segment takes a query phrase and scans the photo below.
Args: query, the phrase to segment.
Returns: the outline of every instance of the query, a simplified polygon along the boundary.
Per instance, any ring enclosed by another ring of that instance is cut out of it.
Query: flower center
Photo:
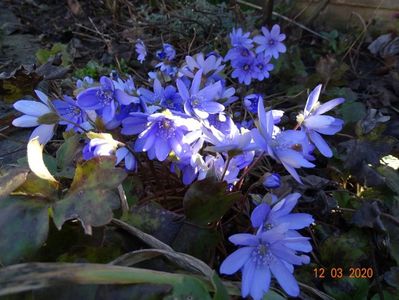
[[[269,247],[265,244],[259,244],[253,251],[251,255],[252,260],[256,266],[257,267],[261,267],[267,265],[272,261],[273,257],[269,250]]]
[[[244,72],[245,71],[248,71],[250,68],[251,67],[247,64],[246,63],[243,67]]]
[[[275,40],[274,39],[270,39],[268,43],[269,43],[270,47],[271,46],[275,45]]]
[[[156,135],[165,139],[168,139],[174,136],[175,134],[175,128],[174,123],[172,120],[165,118],[161,119],[163,120],[158,121],[158,130],[156,134]]]
[[[249,50],[245,48],[242,48],[241,53],[240,51],[241,55],[242,56],[246,57],[249,56]]]
[[[109,90],[105,90],[101,89],[97,91],[96,95],[99,99],[101,103],[105,106],[110,104],[113,99],[113,91]]]

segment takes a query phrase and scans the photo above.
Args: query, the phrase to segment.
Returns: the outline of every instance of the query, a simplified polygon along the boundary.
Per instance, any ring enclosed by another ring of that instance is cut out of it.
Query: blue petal
[[[256,235],[244,233],[240,233],[242,234],[235,234],[229,237],[229,241],[236,245],[249,246],[256,246],[258,243],[259,245],[258,237],[257,239]]]
[[[245,264],[242,271],[242,285],[241,294],[243,298],[247,297],[249,295],[254,277],[255,266],[253,262],[250,260],[248,260]]]
[[[321,105],[315,110],[314,114],[319,114],[319,115],[331,110],[332,109],[338,105],[339,105],[346,101],[345,100],[344,98],[338,98],[329,101]]]
[[[309,136],[311,140],[320,152],[320,153],[326,157],[332,157],[333,155],[332,151],[328,144],[327,143],[322,137],[321,135],[314,131],[310,131],[309,134]]]
[[[199,92],[202,79],[202,71],[201,69],[197,71],[192,82],[190,90],[190,94],[193,95],[197,94]]]
[[[87,89],[79,94],[78,94],[77,98],[77,102],[79,106],[86,110],[94,110],[99,109],[103,107],[103,105],[99,100],[97,96],[97,91],[100,89],[97,87],[93,87],[95,88],[91,88]]]
[[[253,248],[251,247],[244,247],[237,250],[228,256],[223,262],[220,267],[220,273],[229,275],[234,273],[238,271],[250,258]],[[243,281],[244,283],[244,279],[243,277]]]
[[[270,211],[270,207],[268,204],[264,203],[263,203],[259,205],[253,210],[253,211],[251,215],[251,222],[253,227],[257,228],[261,226],[265,221]]]
[[[268,290],[270,286],[271,276],[269,268],[266,267],[260,268],[259,267],[255,269],[252,283],[250,293],[254,300],[260,300],[264,297],[263,296]]]
[[[301,229],[306,227],[313,223],[314,221],[313,217],[309,214],[303,213],[292,213],[294,214],[290,214],[278,218],[278,222],[286,223],[290,224],[289,228],[292,229]]]
[[[270,268],[274,276],[277,280],[280,285],[285,291],[288,295],[295,297],[299,295],[300,290],[297,282],[293,275],[290,272],[286,267],[279,259],[275,258],[270,264]]]
[[[279,150],[275,151],[276,155],[281,162],[285,165],[288,165],[294,168],[304,167],[309,168],[315,167],[315,165],[306,160],[301,153],[291,149],[281,149],[283,150]]]
[[[156,156],[159,161],[164,161],[170,153],[171,149],[166,141],[160,138],[158,138],[155,143],[155,152]]]
[[[309,95],[305,106],[304,113],[305,117],[309,114],[312,109],[317,102],[319,98],[322,86],[320,83]]]

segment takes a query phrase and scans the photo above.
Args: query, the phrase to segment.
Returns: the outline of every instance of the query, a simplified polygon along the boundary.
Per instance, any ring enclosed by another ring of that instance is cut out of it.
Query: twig
[[[126,194],[123,188],[123,187],[121,183],[118,187],[118,191],[121,203],[122,214],[124,215],[128,213],[129,211],[129,205],[128,203]]]
[[[311,33],[317,36],[322,39],[327,40],[328,40],[328,38],[309,28],[304,25],[297,22],[285,16],[273,11],[272,13],[273,15],[278,17],[301,28],[302,29]],[[238,3],[257,9],[260,10],[264,9],[262,7],[248,2],[243,0],[237,0]]]

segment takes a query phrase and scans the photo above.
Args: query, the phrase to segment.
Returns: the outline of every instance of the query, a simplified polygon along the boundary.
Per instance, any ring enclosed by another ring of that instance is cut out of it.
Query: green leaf
[[[264,300],[286,300],[287,298],[272,290],[269,290],[263,297]]]
[[[94,284],[132,284],[147,283],[167,285],[173,286],[173,296],[179,299],[188,299],[185,297],[193,297],[190,299],[211,299],[204,281],[188,275],[163,272],[145,269],[107,265],[96,264],[50,263],[30,263],[26,264],[14,265],[9,267],[0,269],[0,296],[35,290],[55,285],[70,284],[77,284],[81,285]]]
[[[398,171],[393,169],[393,168],[386,166],[382,166],[376,169],[382,175],[385,177],[385,180],[388,187],[394,192],[399,195],[399,175]]]
[[[54,213],[53,217],[55,225],[60,229],[66,220],[75,219],[79,219],[87,234],[91,232],[91,226],[103,226],[111,221],[113,214],[112,209],[119,207],[119,199],[117,194],[113,191],[125,178],[127,174],[123,169],[118,169],[114,167],[114,159],[110,157],[98,157],[77,166],[74,179],[68,192],[62,200],[57,202],[53,207]]]
[[[240,192],[228,193],[227,190],[227,183],[217,181],[212,177],[199,181],[194,182],[187,191],[184,197],[183,204],[185,214],[189,220],[200,225],[204,225],[218,220],[230,209],[234,202],[238,201],[242,195]]]
[[[0,263],[4,265],[12,264],[32,255],[39,248],[40,248],[47,238],[49,222],[48,219],[48,205],[33,200],[29,200],[23,197],[10,197],[0,201]]]
[[[340,113],[346,124],[347,123],[353,123],[358,121],[364,117],[366,116],[366,110],[364,104],[360,103],[361,102],[349,101],[345,101],[340,107]]]
[[[73,135],[65,140],[65,141],[59,148],[56,153],[56,158],[57,166],[60,171],[59,175],[63,175],[68,178],[73,178],[74,172],[73,162],[80,151],[80,135]]]
[[[210,300],[211,298],[207,290],[205,285],[199,280],[195,278],[189,277],[185,277],[182,282],[174,287],[172,295],[165,298],[165,300],[183,299],[202,300]]]
[[[45,180],[36,176],[35,174],[29,173],[26,179],[27,180],[12,193],[15,195],[33,196],[37,197],[44,198],[51,201],[55,201],[58,197],[58,185],[56,182]]]
[[[173,249],[177,251],[187,253],[202,260],[206,262],[210,260],[214,253],[216,246],[220,240],[220,237],[216,230],[209,228],[202,228],[189,223],[185,223],[181,228],[174,241],[172,245]]]
[[[228,300],[230,299],[226,288],[223,284],[216,272],[214,270],[212,277],[212,283],[215,289],[215,293],[213,299],[216,300]]]
[[[22,168],[16,168],[8,170],[4,175],[3,174],[0,178],[0,199],[1,199],[7,196],[13,191],[25,182],[26,179],[29,172],[29,170]]]
[[[340,259],[340,266],[347,269],[355,264],[359,261],[366,258],[367,256],[368,243],[367,238],[362,232],[361,230],[355,229],[351,229],[351,230],[339,236],[331,236],[326,239],[321,245],[319,250],[321,258],[322,263],[327,266],[336,266],[336,258],[339,257]]]
[[[328,294],[332,296],[336,299],[343,300],[362,300],[367,299],[368,292],[369,288],[369,284],[368,279],[358,278],[353,278],[343,277],[342,279],[336,280],[323,282],[323,285]]]

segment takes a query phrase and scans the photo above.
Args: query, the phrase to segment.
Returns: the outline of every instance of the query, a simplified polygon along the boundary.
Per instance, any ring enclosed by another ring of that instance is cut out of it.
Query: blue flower
[[[281,34],[279,25],[275,24],[270,31],[265,27],[261,28],[263,35],[259,35],[254,37],[254,41],[259,45],[256,49],[256,52],[259,53],[263,52],[265,56],[268,55],[272,56],[277,59],[279,57],[279,53],[286,53],[286,48],[282,41],[284,41],[286,37],[285,34]]]
[[[245,107],[249,112],[253,113],[257,113],[258,106],[258,102],[261,101],[263,102],[263,99],[261,95],[259,94],[251,94],[244,97],[244,101],[243,102]]]
[[[183,149],[183,144],[185,144],[184,135],[195,130],[195,129],[199,131],[200,127],[198,122],[190,118],[185,118],[173,115],[170,113],[156,113],[148,116],[147,121],[146,128],[138,137],[135,143],[134,151],[147,152],[150,159],[156,158],[160,161],[164,161],[172,150],[173,150],[176,155],[179,155]]]
[[[113,140],[111,135],[106,134],[107,138],[96,138],[90,139],[90,140],[85,146],[82,151],[83,157],[83,159],[88,160],[89,160],[95,157],[102,156],[110,156],[114,155],[118,145],[117,141]]]
[[[321,105],[318,101],[321,91],[322,85],[318,85],[309,95],[305,107],[303,114],[297,115],[297,120],[301,127],[307,134],[311,140],[320,152],[322,154],[327,157],[332,157],[333,153],[326,141],[322,138],[321,134],[329,135],[333,135],[342,129],[344,122],[343,120],[328,116],[322,115],[326,112],[343,103],[346,99],[340,98],[331,100]]]
[[[263,186],[267,188],[272,189],[280,187],[281,183],[281,178],[279,174],[275,173],[269,174],[271,173],[265,175],[263,182]]]
[[[114,84],[112,80],[104,76],[100,77],[100,87],[95,87],[89,88],[83,91],[77,95],[77,102],[80,107],[86,110],[96,110],[102,117],[104,123],[110,122],[115,116],[118,104],[128,105],[135,102],[135,98],[127,94],[123,90],[115,89]]]
[[[270,77],[269,71],[273,70],[274,68],[273,64],[269,64],[271,57],[272,56],[265,56],[265,55],[261,53],[256,56],[254,64],[255,66],[255,71],[253,75],[253,77],[261,81],[266,78]]]
[[[51,139],[54,134],[55,127],[57,122],[50,124],[43,122],[40,118],[46,115],[51,113],[56,114],[50,100],[48,98],[45,94],[40,91],[36,90],[34,91],[41,102],[34,101],[28,100],[20,100],[13,104],[15,109],[23,113],[23,115],[13,120],[12,124],[17,127],[36,127],[31,134],[29,140],[31,140],[37,137],[40,144],[45,144]]]
[[[305,255],[297,255],[296,249],[308,244],[308,238],[293,235],[288,229],[288,224],[284,223],[265,231],[259,230],[256,235],[250,234],[237,234],[230,236],[229,241],[236,245],[243,246],[228,256],[221,265],[220,270],[221,273],[230,275],[241,269],[242,273],[242,286],[241,293],[244,298],[250,295],[256,300],[260,300],[269,289],[272,275],[276,278],[277,281],[287,294],[294,297],[299,295],[300,290],[297,282],[293,274],[293,265],[300,265],[309,263],[309,257]]]
[[[60,125],[67,125],[65,130],[68,131],[72,129],[77,132],[82,132],[82,130],[77,124],[85,128],[89,126],[86,113],[81,109],[75,100],[68,96],[64,96],[63,100],[53,100],[53,104],[61,119],[59,122]]]
[[[175,87],[170,85],[164,88],[158,79],[155,79],[153,85],[153,91],[144,88],[140,88],[139,91],[142,99],[147,103],[156,105],[160,105],[165,108],[177,111],[183,112],[183,101],[180,96],[177,92]]]
[[[244,33],[241,27],[236,30],[234,27],[232,31],[229,35],[230,39],[230,42],[233,47],[237,47],[239,46],[244,47],[248,49],[250,49],[253,47],[253,43],[252,39],[249,38],[250,34],[250,32],[248,32]]]
[[[201,89],[202,70],[198,70],[191,84],[190,91],[186,86],[181,79],[177,79],[176,83],[180,95],[184,102],[184,109],[185,113],[191,116],[196,117],[201,119],[205,119],[211,114],[215,114],[220,112],[224,110],[224,106],[216,101],[215,101],[220,93],[222,87],[220,82],[208,85]]]
[[[268,230],[277,226],[280,224],[287,224],[287,230],[297,230],[302,229],[308,226],[315,221],[310,214],[302,213],[290,213],[296,205],[301,195],[298,193],[293,193],[288,195],[279,201],[271,208],[268,204],[264,203],[257,206],[253,211],[251,215],[251,222],[253,227],[257,228],[261,228],[263,230]],[[306,252],[311,251],[311,247],[310,243],[304,243],[302,249],[295,249]]]
[[[186,59],[186,64],[180,69],[180,73],[192,79],[195,75],[196,71],[201,69],[203,73],[203,76],[207,76],[209,77],[213,75],[221,72],[225,66],[221,64],[223,60],[222,57],[218,57],[215,55],[210,55],[205,59],[203,53],[199,53],[193,57],[194,56],[186,56],[185,61]]]
[[[142,40],[138,39],[135,45],[135,49],[138,56],[137,55],[137,60],[141,62],[139,63],[143,63],[147,55],[147,51],[145,46]]]
[[[238,82],[248,85],[252,82],[251,81],[257,72],[257,70],[255,64],[255,59],[252,57],[248,58],[242,58],[232,62],[232,67],[233,65],[234,70],[231,75],[232,78],[238,78]]]
[[[259,101],[258,106],[258,118],[259,116],[258,130],[254,129],[252,131],[253,137],[257,146],[273,158],[282,163],[288,172],[300,183],[302,183],[295,169],[300,167],[311,168],[315,166],[314,164],[307,161],[315,159],[311,154],[313,148],[305,133],[301,131],[292,130],[280,131],[278,127],[274,126],[274,120],[272,111],[265,112],[263,101]]]
[[[164,43],[162,49],[157,51],[156,54],[157,58],[161,60],[166,60],[171,61],[175,58],[176,54],[176,52],[172,45],[165,43]]]
[[[120,164],[124,159],[125,163],[125,168],[128,170],[132,171],[136,170],[137,166],[137,162],[135,157],[134,156],[129,150],[128,148],[124,147],[120,147],[120,148],[116,150],[115,154],[117,159],[115,165],[116,165]]]
[[[76,87],[79,89],[83,89],[91,87],[94,85],[94,81],[93,78],[89,77],[90,76],[86,76],[82,79],[84,80],[78,79],[76,82]]]
[[[252,139],[252,135],[250,131],[244,128],[238,129],[238,127],[233,123],[230,129],[229,133],[223,133],[214,127],[212,126],[207,127],[203,126],[203,131],[205,140],[213,145],[208,147],[207,146],[207,150],[217,152],[228,152],[233,151],[237,154],[247,149]]]
[[[237,62],[242,60],[245,59],[252,59],[256,56],[255,55],[252,51],[245,47],[240,46],[232,48],[228,51],[224,59],[225,61],[229,61],[230,60],[233,66],[234,67],[237,63]]]

